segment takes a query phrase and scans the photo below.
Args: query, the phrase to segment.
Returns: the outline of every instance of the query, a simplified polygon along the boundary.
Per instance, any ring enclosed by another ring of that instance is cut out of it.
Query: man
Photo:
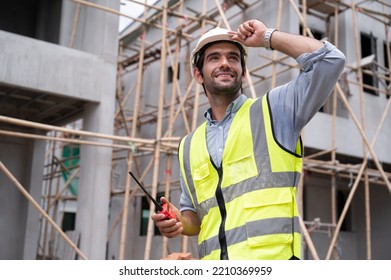
[[[240,25],[236,32],[219,28],[211,30],[202,36],[192,54],[192,67],[194,79],[202,85],[211,107],[205,114],[206,122],[181,140],[179,151],[182,191],[180,211],[173,207],[178,219],[165,219],[165,215],[153,213],[151,217],[165,237],[174,237],[180,235],[198,235],[199,259],[300,259],[301,247],[301,238],[296,200],[296,194],[302,167],[302,148],[300,134],[303,128],[323,105],[337,81],[345,66],[345,56],[329,42],[324,43],[311,38],[270,29],[261,21],[249,20]],[[296,59],[302,70],[298,77],[286,84],[278,87],[258,99],[247,98],[242,92],[242,83],[246,77],[245,65],[248,47],[264,47],[279,51]],[[169,203],[165,197],[162,202]]]

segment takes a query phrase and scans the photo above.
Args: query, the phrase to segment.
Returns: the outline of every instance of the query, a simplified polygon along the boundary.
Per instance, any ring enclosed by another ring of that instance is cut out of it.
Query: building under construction
[[[390,46],[391,4],[389,0],[368,1],[306,0],[272,0],[158,1],[154,2],[127,0],[18,0],[1,2],[0,8],[0,259],[153,259],[174,258],[198,258],[196,237],[163,238],[149,217],[155,207],[128,173],[132,172],[153,197],[167,196],[174,205],[179,205],[180,188],[177,152],[180,139],[201,124],[208,103],[201,86],[195,83],[190,72],[189,61],[190,52],[201,35],[213,27],[219,26],[235,30],[245,20],[256,18],[282,31],[301,34],[332,42],[347,56],[346,67],[329,99],[303,131],[304,153],[303,174],[298,194],[303,245],[303,259],[391,259],[391,244],[388,240],[391,233],[391,116],[389,112],[391,103]],[[248,75],[243,89],[248,97],[260,97],[274,87],[287,82],[297,76],[300,70],[295,60],[279,52],[252,48],[249,50]],[[123,3],[142,10],[140,15],[121,13],[120,7]],[[131,20],[131,24],[119,33],[118,26],[120,17]]]

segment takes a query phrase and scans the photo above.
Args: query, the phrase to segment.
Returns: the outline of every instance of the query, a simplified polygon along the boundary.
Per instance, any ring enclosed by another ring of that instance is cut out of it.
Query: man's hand
[[[183,226],[181,222],[180,222],[176,219],[171,219],[167,220],[165,214],[153,213],[151,216],[151,218],[159,229],[162,235],[167,236],[165,237],[171,238],[175,237],[182,233],[183,229]],[[161,202],[170,204],[171,209],[176,215],[178,218],[180,215],[179,210],[171,204],[169,202],[165,197],[161,197]]]
[[[271,38],[270,43],[273,49],[283,53],[295,59],[300,55],[304,53],[310,53],[315,51],[322,47],[323,43],[320,41],[310,37],[278,31],[276,31]],[[230,31],[229,33],[233,35],[231,39],[239,42],[249,47],[265,47],[265,33],[269,28],[261,21],[253,19],[245,22],[239,26],[238,31]]]
[[[265,33],[268,28],[264,23],[258,20],[253,19],[245,22],[239,26],[236,32],[232,31],[228,32],[233,35],[231,39],[235,41],[237,41],[249,47],[264,47],[264,37]]]

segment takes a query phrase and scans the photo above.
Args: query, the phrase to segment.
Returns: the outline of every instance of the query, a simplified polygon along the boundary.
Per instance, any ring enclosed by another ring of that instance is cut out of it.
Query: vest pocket
[[[193,178],[196,188],[197,188],[196,193],[198,203],[200,203],[204,201],[213,197],[214,197],[214,192],[215,192],[218,181],[218,177],[216,176],[212,176],[212,168],[211,163],[206,161],[200,164],[194,168],[193,174]]]
[[[243,196],[245,225],[247,237],[247,243],[249,247],[266,246],[277,244],[288,244],[293,242],[293,198],[291,194],[291,188],[287,187],[285,188],[272,188],[260,190],[248,193]]]
[[[228,182],[224,181],[223,185],[232,185],[240,182],[247,179],[258,175],[257,167],[254,158],[253,154],[249,154],[239,158],[234,159],[236,160],[227,161],[225,166],[223,168],[226,179],[227,178]]]
[[[208,163],[206,162],[204,162],[194,169],[193,179],[196,181],[200,181],[208,177],[209,175],[209,170]]]

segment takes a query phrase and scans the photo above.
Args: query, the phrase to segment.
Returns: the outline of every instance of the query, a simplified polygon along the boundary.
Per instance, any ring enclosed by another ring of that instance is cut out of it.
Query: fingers
[[[239,32],[242,36],[241,37],[244,41],[245,37],[247,37],[251,36],[254,32],[253,22],[251,21],[247,21],[240,25],[239,24],[238,30],[238,34]]]
[[[173,219],[169,220],[166,220],[159,222],[159,226],[157,223],[157,225],[159,229],[162,234],[163,235],[169,238],[172,238],[177,236],[182,233],[183,229],[182,224],[179,222],[177,222]]]
[[[169,238],[175,237],[179,235],[183,231],[183,227],[182,223],[177,221],[177,219],[167,219],[165,215],[157,213],[153,213],[150,218],[156,223],[154,224],[158,227],[161,234]],[[168,200],[167,198],[161,196],[160,201],[164,204],[169,204],[172,209],[178,217],[177,211],[178,212],[179,212]]]
[[[254,29],[250,21],[240,24],[236,32],[234,31],[230,31],[229,33],[233,35],[231,39],[243,43],[249,37],[254,33]]]
[[[170,214],[174,214],[172,215],[178,217],[180,212],[175,206],[168,201],[169,200],[164,197],[161,197],[160,200],[162,203],[163,204],[164,204],[168,205],[168,209],[167,207],[168,212],[170,212]]]
[[[160,201],[163,203],[169,203],[168,199],[163,196],[160,198]]]
[[[151,215],[151,219],[154,220],[156,225],[159,229],[162,235],[163,235],[169,238],[175,237],[182,233],[183,229],[182,223],[174,219],[171,219],[167,220],[164,214],[161,214],[155,213]]]
[[[233,35],[231,38],[232,40],[237,41],[249,47],[262,47],[263,45],[263,41],[264,33],[267,29],[266,25],[262,22],[258,20],[249,20],[243,23],[238,27],[237,31],[233,31],[229,33]]]
[[[251,37],[254,33],[255,31],[254,24],[254,20],[249,20],[239,25],[237,31],[229,31],[228,33],[232,35],[231,39],[238,42],[245,43],[247,38]]]

